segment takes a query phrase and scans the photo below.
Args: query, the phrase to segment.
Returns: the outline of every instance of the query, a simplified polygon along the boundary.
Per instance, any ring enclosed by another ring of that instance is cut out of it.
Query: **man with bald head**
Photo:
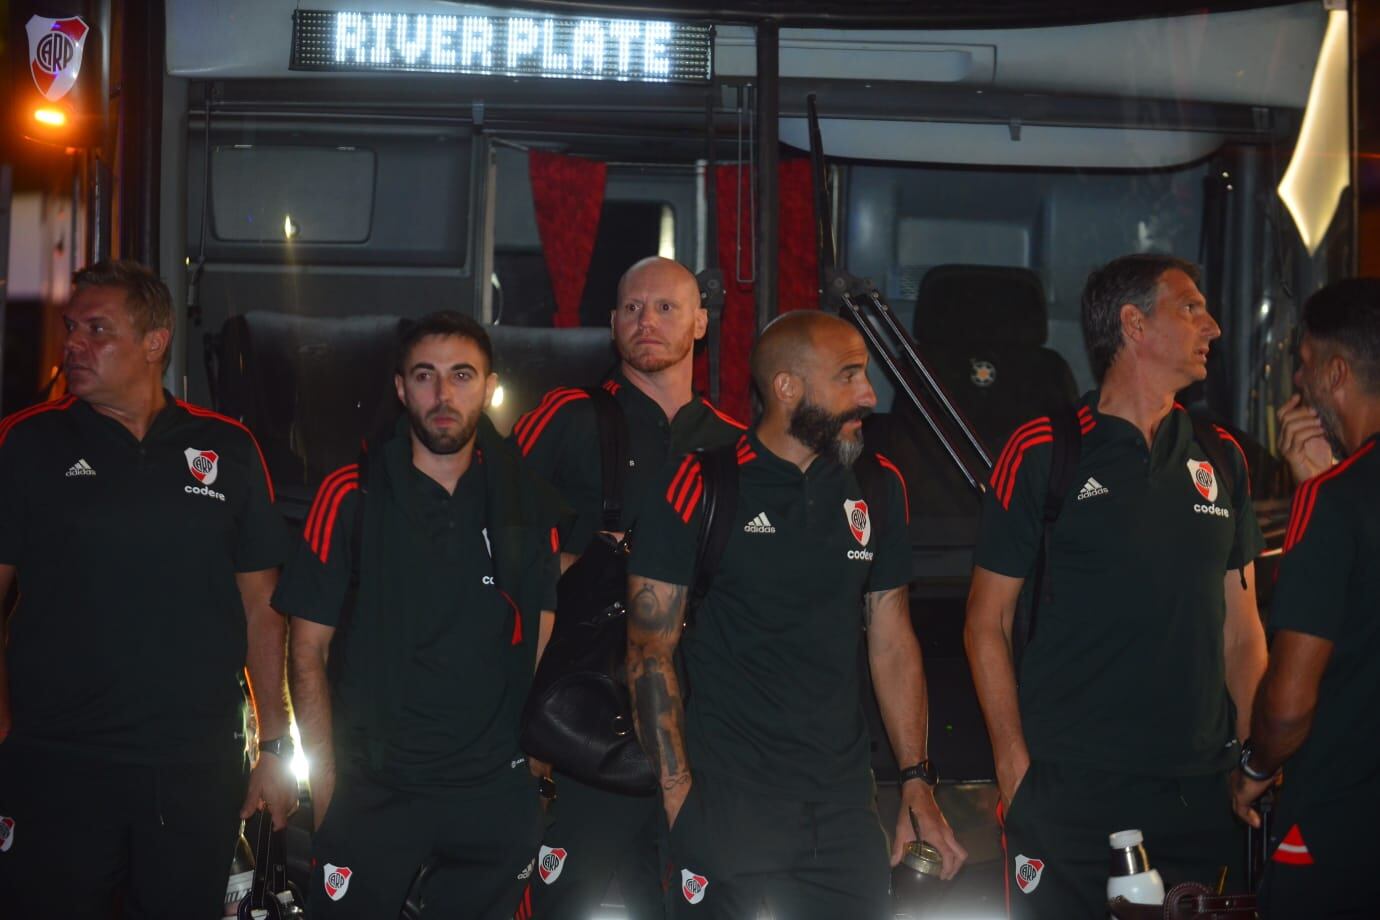
[[[602,383],[627,422],[629,464],[623,476],[618,533],[626,529],[650,485],[670,460],[692,450],[732,442],[745,428],[695,394],[692,383],[694,343],[705,335],[708,319],[695,277],[686,267],[665,258],[650,257],[633,264],[621,278],[610,318],[611,337],[620,362]],[[615,875],[631,920],[653,920],[664,916],[658,845],[661,817],[655,799],[625,796],[593,788],[557,772],[554,778],[558,800],[550,811],[552,820],[538,856],[543,871],[534,872],[530,884],[533,918],[587,920],[596,910]],[[549,480],[576,511],[575,522],[561,535],[562,566],[567,567],[585,549],[595,532],[604,529],[600,442],[596,412],[589,392],[575,386],[553,390],[515,424],[512,438],[536,472]]]
[[[752,918],[764,903],[777,918],[879,920],[890,915],[887,842],[877,815],[867,732],[860,707],[859,650],[864,639],[884,723],[903,770],[891,865],[914,836],[912,814],[923,837],[941,850],[944,877],[952,877],[966,857],[933,799],[934,774],[926,756],[926,692],[919,648],[909,620],[907,590],[911,570],[904,482],[893,464],[873,454],[861,462],[877,465],[883,508],[869,508],[854,465],[862,453],[861,421],[877,402],[866,375],[869,354],[853,326],[823,313],[802,310],[777,319],[763,331],[752,355],[752,375],[764,408],[759,422],[737,445],[739,493],[723,558],[691,629],[682,634],[687,592],[695,577],[701,470],[694,454],[669,469],[642,509],[629,569],[629,680],[639,736],[659,775],[670,834],[672,899],[679,917]],[[679,644],[693,701],[687,708],[673,656]]]

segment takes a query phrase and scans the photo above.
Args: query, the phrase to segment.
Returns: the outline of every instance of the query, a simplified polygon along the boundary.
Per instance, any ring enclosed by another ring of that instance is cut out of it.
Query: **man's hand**
[[[920,830],[921,839],[936,848],[942,856],[941,879],[952,879],[966,860],[968,853],[957,841],[950,826],[935,801],[933,788],[921,781],[910,781],[901,786],[901,800],[890,863],[893,867],[900,862],[905,846],[916,838],[910,817],[913,813]]]
[[[1028,771],[1030,764],[1030,759],[1023,746],[1021,750],[1013,754],[1010,758],[1001,759],[996,765],[997,782],[1004,809],[1009,810],[1011,804]]]
[[[1251,827],[1257,829],[1261,828],[1261,816],[1252,806],[1261,796],[1278,782],[1279,776],[1274,776],[1264,780],[1251,780],[1238,768],[1232,772],[1229,780],[1233,810],[1240,819]]]
[[[274,829],[280,830],[286,827],[288,819],[298,808],[298,785],[289,763],[274,754],[261,753],[250,776],[248,789],[240,814],[241,819],[246,819],[262,807],[266,807],[271,815]]]
[[[1331,468],[1335,462],[1331,446],[1325,436],[1323,426],[1315,409],[1304,404],[1300,395],[1295,393],[1277,412],[1280,428],[1278,443],[1281,454],[1288,464],[1297,482],[1302,482]]]

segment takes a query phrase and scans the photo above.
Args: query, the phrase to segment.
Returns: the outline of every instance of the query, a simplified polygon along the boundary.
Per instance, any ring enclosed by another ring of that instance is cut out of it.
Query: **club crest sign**
[[[214,483],[218,475],[218,453],[213,450],[205,450],[189,447],[184,452],[191,475],[200,483],[205,486],[209,486]]]
[[[844,500],[844,513],[853,536],[861,546],[866,547],[869,543],[871,532],[871,525],[868,506],[865,500]]]
[[[57,19],[34,16],[28,20],[26,27],[29,45],[30,72],[39,91],[49,102],[56,102],[72,90],[77,81],[82,61],[85,42],[91,30],[80,17]]]
[[[1215,502],[1218,495],[1218,484],[1210,462],[1188,459],[1187,464],[1194,486],[1203,498],[1210,502]]]

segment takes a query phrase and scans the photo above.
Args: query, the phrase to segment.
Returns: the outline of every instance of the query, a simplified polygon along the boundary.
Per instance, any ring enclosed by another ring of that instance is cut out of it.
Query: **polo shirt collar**
[[[90,403],[83,399],[78,399],[73,407],[76,412],[76,417],[84,424],[107,432],[129,444],[136,445],[140,443],[128,429],[119,421],[96,410]],[[155,417],[143,439],[144,443],[156,440],[188,416],[187,411],[179,404],[171,393],[164,389],[165,405]]]
[[[615,396],[626,411],[633,417],[644,417],[653,421],[666,421],[673,424],[682,425],[704,412],[709,411],[697,394],[692,393],[690,400],[678,408],[674,418],[667,420],[661,406],[626,377],[619,363],[606,378],[616,385]]]
[[[796,464],[780,457],[764,445],[758,436],[756,427],[748,430],[745,436],[754,451],[767,468],[778,474],[800,479],[808,478],[814,480],[830,474],[841,467],[837,460],[823,454],[818,455],[804,472]]]
[[[1101,388],[1095,388],[1084,395],[1080,405],[1089,411],[1094,424],[1088,435],[1114,441],[1133,441],[1144,448],[1144,441],[1138,428],[1128,420],[1120,416],[1100,412],[1099,406],[1101,395]],[[1151,453],[1170,447],[1183,437],[1184,425],[1188,420],[1187,409],[1176,401],[1156,432],[1153,443],[1150,447]]]

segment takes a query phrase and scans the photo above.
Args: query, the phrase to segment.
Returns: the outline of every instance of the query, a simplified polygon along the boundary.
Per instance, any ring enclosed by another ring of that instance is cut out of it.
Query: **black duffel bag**
[[[559,580],[556,623],[539,664],[523,712],[520,744],[526,753],[587,784],[624,794],[651,795],[658,790],[658,776],[637,740],[626,676],[627,632],[627,560],[632,536],[631,529],[621,540],[601,531]],[[724,549],[736,499],[737,473],[734,445],[700,453],[703,481],[698,561],[694,588],[686,613],[687,625],[697,603],[704,595]],[[602,456],[605,527],[612,530],[618,527],[623,472],[626,468],[626,423],[617,404],[604,390],[589,389],[598,414]]]

